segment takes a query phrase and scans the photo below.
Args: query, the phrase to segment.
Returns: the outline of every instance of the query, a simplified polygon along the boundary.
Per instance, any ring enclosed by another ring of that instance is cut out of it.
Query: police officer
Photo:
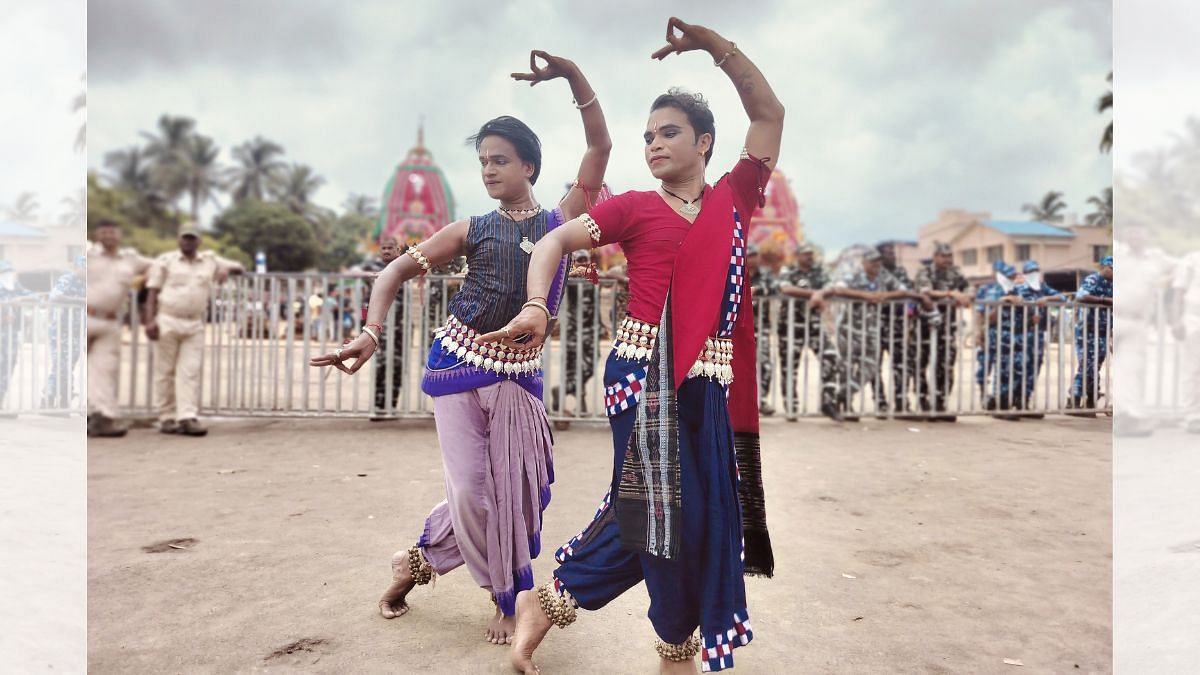
[[[969,284],[958,266],[953,264],[952,246],[945,243],[936,243],[932,260],[918,271],[914,284],[916,291],[934,302],[934,309],[920,312],[918,326],[920,342],[918,346],[919,362],[916,369],[918,401],[922,411],[939,413],[932,419],[953,422],[957,417],[947,413],[947,401],[952,391],[955,380],[954,369],[958,354],[958,308],[968,306],[970,296],[967,292]],[[934,384],[931,392],[928,378],[931,359]]]
[[[79,335],[82,327],[69,310],[71,304],[82,302],[86,294],[86,285],[84,273],[87,258],[81,255],[75,258],[73,270],[58,277],[49,297],[60,305],[52,311],[48,330],[50,363],[50,369],[42,396],[42,409],[68,408],[72,395],[71,386],[73,378],[72,374],[81,352]]]
[[[790,313],[786,304],[782,307],[777,325],[778,351],[782,375],[785,407],[789,415],[796,414],[799,396],[797,382],[803,351],[807,346],[820,361],[821,412],[835,421],[843,421],[837,403],[838,357],[836,342],[825,332],[822,320],[823,292],[830,284],[829,276],[823,267],[815,263],[815,250],[811,243],[803,242],[797,247],[797,261],[795,266],[784,271],[779,278],[779,291],[786,298],[793,298]]]
[[[200,234],[194,223],[188,222],[181,228],[178,240],[179,250],[159,255],[150,271],[147,286],[150,290],[147,301],[145,327],[147,338],[156,342],[154,372],[154,398],[162,432],[201,437],[208,432],[197,421],[200,367],[204,340],[204,320],[213,281],[221,284],[229,274],[243,274],[242,264],[219,257],[211,251],[199,251]]]
[[[777,279],[770,269],[761,259],[758,245],[751,243],[747,249],[746,267],[750,272],[749,282],[752,294],[752,304],[756,323],[758,378],[760,402],[760,414],[771,415],[775,412],[768,399],[773,371],[770,348],[769,330],[757,330],[758,327],[767,327],[771,326],[770,299],[777,289]]]
[[[896,413],[903,413],[907,407],[906,391],[908,380],[914,377],[912,348],[909,336],[913,327],[907,319],[909,305],[905,303],[889,302],[882,305],[880,315],[881,332],[880,349],[880,360],[885,352],[891,355],[892,386]],[[877,244],[884,270],[897,280],[899,288],[910,291],[914,288],[906,269],[897,262],[894,244],[888,240]],[[885,411],[887,407],[886,395],[880,394],[880,404]]]
[[[34,301],[32,292],[19,283],[14,266],[7,260],[0,260],[0,410],[3,409],[4,400],[12,377],[23,340],[24,312],[22,304]]]
[[[854,394],[865,385],[871,386],[876,405],[876,414],[881,416],[887,413],[886,399],[882,392],[879,370],[880,338],[880,303],[907,298],[919,299],[928,309],[932,309],[932,302],[903,287],[898,280],[883,268],[881,255],[877,249],[870,249],[863,256],[860,268],[848,278],[840,280],[825,294],[829,297],[840,297],[858,301],[841,308],[838,324],[838,350],[845,366],[847,391],[839,387],[838,400],[847,411]]]
[[[1095,409],[1098,390],[1097,374],[1106,359],[1108,348],[1108,330],[1113,303],[1113,256],[1105,256],[1101,261],[1100,270],[1086,277],[1075,294],[1075,301],[1081,305],[1077,311],[1075,331],[1075,342],[1078,366],[1073,382],[1071,407],[1078,409]],[[1076,412],[1075,416],[1094,416],[1093,412]]]
[[[391,323],[380,333],[378,350],[380,355],[375,364],[374,405],[371,421],[387,420],[386,413],[396,407],[403,380],[404,364],[406,358],[405,347],[406,329],[403,318],[405,287],[401,286],[395,296],[389,320]],[[363,265],[363,271],[376,275],[381,272],[401,254],[398,239],[393,235],[386,235],[380,239],[380,255]],[[388,345],[392,347],[392,380],[390,399],[387,393],[387,363]],[[368,280],[366,292],[369,299],[374,280]],[[365,321],[368,303],[364,303],[362,310],[362,317]]]
[[[1043,280],[1039,263],[1034,260],[1027,260],[1023,266],[1023,281],[1014,289],[1024,302],[1035,306],[1022,308],[1016,318],[1016,327],[1021,332],[1024,372],[1022,379],[1024,387],[1017,405],[1025,410],[1034,406],[1034,389],[1044,361],[1046,345],[1046,332],[1048,328],[1048,311],[1045,306],[1051,302],[1062,303],[1068,300],[1067,296],[1053,288]],[[1031,416],[1038,419],[1043,418],[1043,414],[1039,413]]]
[[[153,261],[140,255],[133,248],[121,248],[121,229],[114,220],[100,220],[93,230],[94,244],[90,246],[86,254],[87,297],[85,310],[87,315],[88,436],[117,437],[126,434],[126,428],[118,422],[119,408],[117,400],[121,337],[125,305],[135,278],[148,270]]]

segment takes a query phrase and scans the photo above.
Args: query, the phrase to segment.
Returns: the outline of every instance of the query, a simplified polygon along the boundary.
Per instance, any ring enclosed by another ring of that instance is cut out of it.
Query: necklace
[[[527,209],[511,209],[501,206],[496,209],[514,220],[522,220],[537,215],[542,211],[542,207],[540,205],[536,205]]]
[[[543,210],[539,204],[529,209],[509,209],[502,206],[497,209],[506,215],[515,222],[524,221],[539,214]],[[531,255],[535,246],[528,236],[523,236],[519,246],[525,254]]]
[[[696,206],[695,202],[703,198],[706,186],[702,187],[700,195],[690,201],[683,198],[668,190],[665,186],[661,186],[662,190],[669,195],[685,203],[677,209],[682,213],[693,215],[700,211],[700,207]]]

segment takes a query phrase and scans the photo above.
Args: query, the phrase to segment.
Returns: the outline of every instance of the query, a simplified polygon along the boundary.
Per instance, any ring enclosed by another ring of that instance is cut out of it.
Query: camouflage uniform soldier
[[[1078,365],[1072,388],[1072,408],[1095,408],[1098,389],[1097,374],[1107,357],[1109,316],[1113,305],[1113,256],[1105,256],[1101,262],[1101,270],[1086,277],[1076,293],[1076,301],[1082,305],[1078,310],[1075,329],[1075,341]]]
[[[893,303],[884,303],[881,309],[880,321],[881,325],[881,360],[885,352],[891,355],[892,386],[896,413],[904,412],[907,407],[906,391],[908,380],[914,378],[912,345],[908,338],[911,331],[911,324],[907,319],[909,304]],[[882,258],[883,270],[892,275],[902,290],[913,290],[913,285],[905,268],[897,264],[894,244],[890,242],[882,242],[876,246]],[[879,402],[883,410],[887,409],[886,395],[880,394]]]
[[[976,313],[978,318],[977,347],[977,366],[975,378],[987,409],[995,409],[995,397],[988,393],[987,384],[996,363],[1001,339],[1001,335],[998,329],[996,306],[983,303],[999,301],[1015,289],[1015,269],[1000,259],[993,263],[995,280],[981,286],[976,292]]]
[[[747,266],[751,273],[749,281],[751,289],[754,314],[758,326],[767,327],[771,326],[770,305],[770,296],[774,295],[777,289],[777,279],[770,269],[763,265],[760,259],[758,248],[755,244],[748,245]],[[757,354],[760,413],[766,415],[770,415],[775,412],[768,400],[773,371],[769,339],[769,331],[757,330]]]
[[[886,412],[879,374],[880,303],[906,297],[916,297],[912,292],[902,288],[896,278],[882,268],[881,254],[873,248],[863,256],[861,269],[848,278],[838,281],[826,295],[858,300],[840,308],[838,324],[838,350],[845,365],[847,390],[839,390],[839,400],[849,411],[851,398],[865,384],[871,386],[879,414]]]
[[[1022,378],[1024,386],[1018,405],[1027,409],[1032,406],[1034,399],[1033,393],[1044,360],[1046,345],[1046,332],[1048,325],[1048,312],[1045,307],[1049,301],[1066,302],[1068,297],[1046,284],[1042,279],[1040,267],[1036,260],[1028,260],[1023,267],[1024,281],[1016,287],[1015,292],[1027,303],[1033,303],[1036,308],[1026,308],[1017,314],[1017,328],[1023,332],[1022,344],[1024,373]]]
[[[578,395],[581,410],[586,412],[586,384],[592,377],[595,371],[598,288],[584,279],[569,280],[566,286],[564,302],[559,314],[561,327],[565,334],[564,344],[565,354],[565,396]],[[590,264],[591,260],[589,251],[578,251],[575,255],[574,264],[577,270]],[[555,392],[555,406],[557,407],[557,392]]]
[[[790,415],[797,413],[799,395],[797,386],[798,372],[806,346],[820,361],[821,403],[822,413],[838,421],[842,419],[837,403],[837,385],[839,373],[837,345],[824,331],[821,314],[823,297],[821,291],[830,285],[829,276],[822,266],[815,264],[813,246],[805,241],[798,248],[797,266],[785,271],[780,278],[779,288],[782,295],[794,298],[790,315],[785,305],[781,310],[777,325],[778,351],[783,381],[783,392],[786,412]]]
[[[1016,291],[1016,268],[1005,263],[998,272],[995,284],[984,299],[995,301],[999,304],[979,305],[977,309],[988,327],[989,335],[987,371],[989,375],[994,363],[996,374],[989,393],[985,398],[985,406],[989,409],[1010,410],[1016,407],[1018,399],[1023,397],[1025,368],[1023,364],[1023,351],[1018,317],[1019,309],[1012,305],[1023,305],[1023,301]],[[998,415],[1000,419],[1014,421],[1020,418],[1009,415]],[[985,394],[988,390],[986,375],[983,379]],[[980,374],[977,370],[977,381]]]
[[[42,396],[42,408],[65,408],[69,406],[72,396],[71,386],[73,378],[72,374],[81,353],[82,315],[69,312],[66,305],[53,312],[48,330],[50,362],[50,369]],[[82,273],[85,268],[86,257],[81,255],[74,262],[74,270],[59,277],[49,297],[54,300],[83,302],[86,295],[85,277]]]
[[[405,330],[403,318],[405,288],[401,287],[395,296],[390,316],[391,323],[380,333],[378,350],[381,358],[375,362],[374,405],[371,421],[380,421],[386,419],[385,413],[395,409],[403,382],[404,364],[406,360],[405,347]],[[367,262],[363,267],[364,272],[378,274],[400,255],[401,251],[396,236],[386,235],[380,241],[380,256]],[[389,344],[391,349],[392,379],[389,399],[387,383],[387,365]],[[373,278],[367,285],[366,291],[368,299],[374,282]],[[362,310],[365,319],[368,303],[364,303]]]
[[[918,348],[919,362],[916,370],[918,399],[922,410],[945,413],[954,382],[954,366],[957,361],[958,308],[966,305],[968,282],[958,266],[954,265],[950,245],[938,242],[935,246],[933,260],[920,269],[915,280],[915,290],[937,303],[934,311],[922,311],[918,322],[920,341]],[[934,383],[934,389],[931,396],[927,370],[936,353],[932,371]],[[934,418],[943,421],[955,421],[955,416],[942,414]]]

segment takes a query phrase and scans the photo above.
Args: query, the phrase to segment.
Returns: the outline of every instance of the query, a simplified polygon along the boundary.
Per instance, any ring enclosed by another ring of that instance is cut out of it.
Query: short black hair
[[[530,180],[530,184],[535,184],[540,174],[542,158],[541,144],[539,138],[525,123],[511,116],[501,116],[484,123],[477,133],[467,139],[467,143],[472,143],[478,152],[482,141],[487,136],[498,136],[508,141],[514,146],[521,161],[533,164],[534,170]]]
[[[705,98],[700,93],[692,93],[678,87],[671,87],[667,93],[656,98],[650,109],[651,113],[661,108],[668,107],[676,108],[685,114],[694,130],[697,141],[701,135],[707,133],[712,137],[712,142],[704,157],[706,167],[711,158],[715,144],[715,124],[713,115]]]
[[[94,226],[93,230],[105,227],[119,227],[119,224],[115,220],[109,219],[101,219]]]

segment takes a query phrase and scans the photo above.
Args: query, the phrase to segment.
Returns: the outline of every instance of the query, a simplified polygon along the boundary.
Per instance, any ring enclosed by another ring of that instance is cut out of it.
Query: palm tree
[[[184,117],[174,117],[164,114],[158,119],[158,135],[147,132],[141,132],[147,142],[144,155],[153,161],[152,177],[157,186],[170,202],[174,202],[187,190],[186,160],[195,125],[194,120]]]
[[[86,190],[83,188],[79,188],[74,195],[63,197],[59,202],[66,207],[66,211],[60,216],[59,224],[63,226],[78,226],[83,225],[86,221],[87,210],[86,203]]]
[[[41,208],[34,193],[26,191],[19,194],[16,200],[10,205],[4,207],[3,211],[4,217],[14,222],[22,224],[35,224],[37,220],[37,212]]]
[[[278,176],[271,187],[273,195],[295,213],[302,215],[309,215],[312,205],[310,201],[311,197],[325,182],[324,178],[315,174],[311,168],[305,165],[292,163],[285,172]]]
[[[347,213],[363,216],[372,220],[377,218],[379,214],[379,208],[375,198],[365,195],[355,193],[351,193],[343,203],[343,207]]]
[[[1111,70],[1106,79],[1109,83],[1110,90],[1099,99],[1097,103],[1097,112],[1101,114],[1105,112],[1113,109],[1113,99],[1112,84],[1113,74]],[[1101,152],[1107,153],[1111,151],[1113,140],[1113,122],[1110,120],[1104,131],[1099,145]]]
[[[1085,222],[1089,225],[1106,227],[1112,225],[1113,207],[1113,189],[1110,187],[1103,189],[1101,196],[1093,196],[1088,198],[1087,203],[1095,207],[1094,211],[1085,217]]]
[[[123,188],[136,193],[147,192],[151,190],[150,163],[139,146],[130,146],[126,149],[111,151],[104,156],[104,163],[109,171],[109,176],[114,187]]]
[[[278,173],[284,169],[284,162],[277,157],[284,154],[284,149],[278,144],[265,139],[260,136],[239,146],[233,150],[234,159],[240,164],[229,172],[234,202],[240,202],[248,198],[263,199],[269,185]]]
[[[1063,192],[1051,191],[1044,196],[1039,203],[1035,204],[1028,203],[1022,206],[1022,211],[1031,213],[1032,220],[1044,222],[1061,222],[1065,216],[1060,212],[1068,206],[1062,199]]]
[[[77,94],[72,103],[72,112],[78,112],[82,110],[86,110],[86,71],[81,78],[84,84],[84,90]],[[86,114],[83,122],[80,126],[77,132],[74,147],[77,152],[82,151],[86,148]]]
[[[195,134],[189,141],[183,157],[183,175],[185,179],[185,189],[191,200],[191,214],[193,221],[199,222],[199,209],[202,204],[210,200],[215,200],[215,189],[219,187],[221,182],[221,170],[217,162],[220,151],[211,138]]]

